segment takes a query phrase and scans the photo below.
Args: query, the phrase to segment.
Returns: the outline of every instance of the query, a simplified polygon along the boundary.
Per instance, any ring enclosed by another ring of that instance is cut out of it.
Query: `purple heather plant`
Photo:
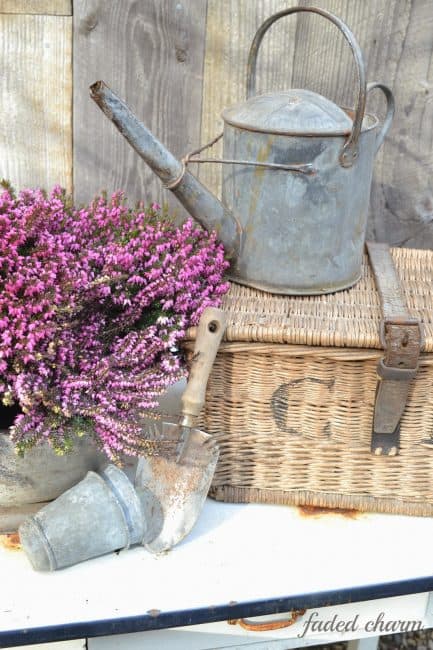
[[[84,209],[75,209],[62,189],[56,186],[48,196],[42,190],[24,190],[17,196],[8,188],[0,194],[0,392],[4,406],[18,404],[21,410],[10,430],[19,453],[41,442],[48,441],[58,454],[72,449],[75,436],[90,435],[113,461],[122,453],[133,454],[139,452],[142,435],[141,417],[157,407],[158,397],[170,385],[187,373],[178,346],[188,327],[197,323],[203,308],[218,305],[229,286],[221,279],[228,264],[214,232],[210,234],[188,221],[177,228],[155,203],[149,208],[129,209],[120,191],[107,200],[103,195]]]

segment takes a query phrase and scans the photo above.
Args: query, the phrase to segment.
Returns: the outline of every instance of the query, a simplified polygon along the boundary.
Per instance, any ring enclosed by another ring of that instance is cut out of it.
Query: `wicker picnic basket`
[[[374,274],[367,254],[364,259],[361,279],[353,288],[330,295],[307,297],[277,296],[233,284],[224,301],[228,326],[209,381],[202,423],[203,429],[215,435],[220,445],[220,457],[210,494],[215,499],[230,502],[257,502],[304,505],[419,515],[433,515],[433,251],[392,248],[388,266],[394,267],[395,278],[379,287],[376,276],[391,270],[381,267],[380,256]]]

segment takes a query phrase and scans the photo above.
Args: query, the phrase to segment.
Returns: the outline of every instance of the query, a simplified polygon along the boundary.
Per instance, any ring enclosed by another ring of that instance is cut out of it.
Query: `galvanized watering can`
[[[352,33],[339,18],[320,8],[294,7],[279,12],[267,19],[257,31],[250,49],[247,76],[247,100],[223,111],[224,128],[223,139],[224,159],[200,158],[198,162],[223,162],[222,202],[214,196],[186,169],[188,162],[197,162],[197,155],[215,141],[188,155],[180,162],[142,125],[123,102],[101,81],[91,87],[92,97],[129,142],[199,223],[209,229],[216,229],[231,258],[230,279],[241,284],[280,294],[317,294],[333,292],[354,285],[360,276],[374,158],[392,122],[394,107],[392,92],[384,85],[376,82],[366,85],[362,53]],[[320,95],[307,90],[293,90],[256,95],[256,64],[259,47],[266,32],[273,23],[284,16],[302,11],[318,14],[329,20],[341,30],[352,51],[357,66],[358,88],[355,110],[343,109]],[[366,95],[373,87],[382,90],[387,102],[387,112],[382,128],[376,116],[365,113]]]

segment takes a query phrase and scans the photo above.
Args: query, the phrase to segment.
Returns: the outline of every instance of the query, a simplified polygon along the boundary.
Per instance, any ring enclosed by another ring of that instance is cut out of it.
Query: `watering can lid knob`
[[[291,89],[293,90],[258,95],[224,110],[222,116],[225,122],[240,128],[268,133],[275,133],[297,135],[345,135],[351,132],[354,122],[347,112],[328,99],[314,92],[303,89]],[[365,116],[363,125],[367,126],[369,117]]]

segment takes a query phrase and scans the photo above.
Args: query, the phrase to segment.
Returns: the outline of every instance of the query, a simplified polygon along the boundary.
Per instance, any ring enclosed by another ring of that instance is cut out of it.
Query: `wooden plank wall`
[[[72,26],[71,3],[63,0],[44,0],[38,4],[35,0],[0,0],[0,68],[2,72],[0,102],[0,176],[9,179],[17,189],[32,186],[52,187],[56,182],[72,191]],[[41,10],[52,15],[37,15]]]
[[[259,24],[273,12],[302,3],[297,0],[126,0],[120,3],[97,0],[0,0],[0,59],[3,87],[0,97],[1,124],[0,129],[1,176],[9,177],[17,187],[32,185],[50,186],[57,181],[71,190],[73,169],[76,201],[86,201],[102,189],[124,188],[131,199],[166,201],[169,195],[88,97],[88,85],[101,77],[129,103],[136,113],[175,154],[179,156],[212,138],[221,128],[220,111],[244,96],[245,65],[250,42]],[[342,17],[352,29],[364,50],[368,79],[386,82],[395,92],[397,107],[396,119],[376,162],[371,198],[370,237],[401,245],[433,248],[433,13],[430,0],[301,0],[304,5],[318,4]],[[288,17],[273,26],[265,38],[259,60],[259,90],[305,86],[344,104],[353,104],[355,76],[350,51],[334,26],[317,16]],[[199,177],[218,192],[220,168],[201,165]],[[369,109],[383,114],[383,100],[377,91],[369,100]],[[74,149],[72,154],[71,120],[74,124]]]

